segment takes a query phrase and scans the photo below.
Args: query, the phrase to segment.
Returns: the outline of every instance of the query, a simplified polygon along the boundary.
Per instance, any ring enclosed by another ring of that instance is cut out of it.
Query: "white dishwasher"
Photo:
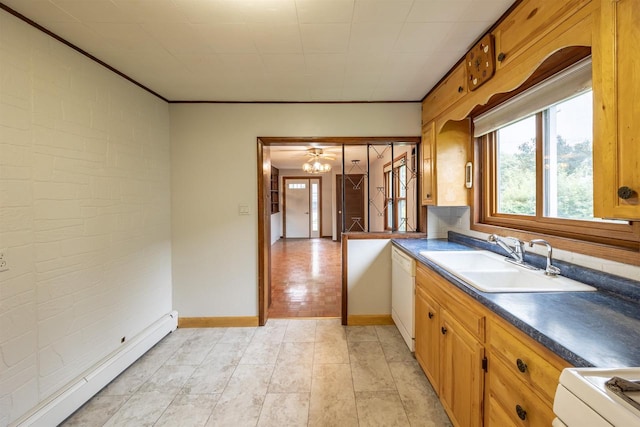
[[[391,297],[392,313],[392,317],[396,325],[408,346],[410,351],[414,352],[415,324],[414,314],[415,306],[415,277],[416,265],[414,259],[395,247],[392,247],[392,293]]]

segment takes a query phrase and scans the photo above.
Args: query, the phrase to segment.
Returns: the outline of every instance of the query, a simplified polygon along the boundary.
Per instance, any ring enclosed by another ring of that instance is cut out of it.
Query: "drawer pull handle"
[[[527,413],[520,405],[516,405],[516,412],[519,418],[524,421],[526,419]]]
[[[429,319],[432,319],[434,315],[434,313],[430,312],[428,312],[428,315]]]
[[[444,336],[447,332],[447,329],[443,326],[442,328],[441,326],[441,332]]]
[[[527,370],[527,364],[520,359],[518,358],[516,362],[517,367],[518,369],[521,373],[525,373]]]
[[[462,86],[459,86],[458,89],[458,93],[462,93],[464,89]]]
[[[502,62],[506,57],[506,54],[502,52],[500,52],[497,57],[498,61]]]

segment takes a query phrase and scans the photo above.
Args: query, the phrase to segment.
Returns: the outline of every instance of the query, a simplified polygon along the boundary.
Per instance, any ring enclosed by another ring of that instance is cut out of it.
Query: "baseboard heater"
[[[48,427],[58,425],[90,399],[99,391],[138,359],[165,336],[177,328],[178,312],[173,310],[155,322],[139,334],[65,386],[58,394],[43,402],[11,425],[16,427],[37,426]]]

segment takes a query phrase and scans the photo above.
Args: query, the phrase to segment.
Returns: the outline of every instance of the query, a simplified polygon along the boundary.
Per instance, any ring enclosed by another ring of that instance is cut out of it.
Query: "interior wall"
[[[282,219],[283,215],[281,210],[279,213],[271,214],[270,218],[271,228],[271,243],[272,245],[278,241],[282,236]]]
[[[0,273],[0,427],[17,419],[120,346],[122,337],[129,339],[171,310],[169,105],[4,11],[0,11],[0,249],[5,253],[8,270]]]
[[[348,315],[391,315],[391,239],[348,239],[347,244],[348,254],[347,258],[348,266],[347,289],[349,301],[348,310]]]
[[[367,103],[363,104],[171,104],[172,190],[172,252],[174,307],[183,316],[258,316],[257,301],[257,137],[388,136],[420,136],[421,103]],[[250,215],[238,215],[239,204],[248,204]]]

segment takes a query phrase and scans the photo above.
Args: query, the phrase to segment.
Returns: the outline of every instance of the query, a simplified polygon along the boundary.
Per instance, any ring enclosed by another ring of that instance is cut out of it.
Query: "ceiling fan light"
[[[309,162],[303,164],[302,167],[303,171],[312,174],[324,173],[330,171],[331,169],[331,165],[327,163],[328,164],[323,164],[319,161],[315,160],[313,163]]]

